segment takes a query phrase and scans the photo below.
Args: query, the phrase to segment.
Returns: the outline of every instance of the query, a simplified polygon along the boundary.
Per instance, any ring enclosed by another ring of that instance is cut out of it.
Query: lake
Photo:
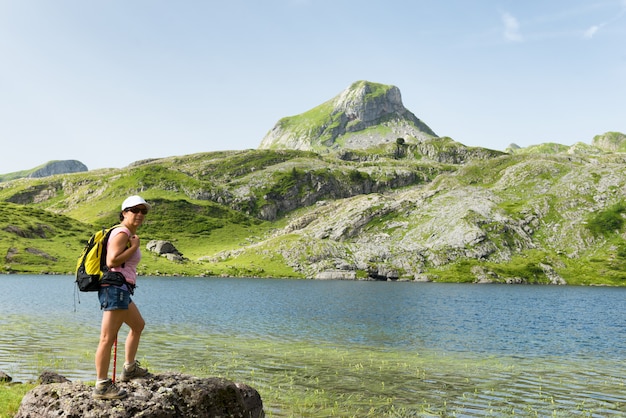
[[[251,384],[261,392],[269,416],[322,416],[333,408],[342,416],[341,401],[297,413],[281,404],[281,390],[299,398],[301,393],[325,392],[318,396],[345,400],[352,412],[368,404],[389,416],[497,416],[501,415],[570,416],[617,416],[626,413],[626,288],[598,287],[445,284],[429,283],[211,278],[141,277],[134,299],[147,322],[138,357],[154,371],[172,370],[222,376]],[[95,293],[76,293],[72,276],[2,275],[0,279],[0,369],[19,381],[35,380],[42,370],[53,370],[73,380],[94,381],[93,356],[98,339],[101,314]]]

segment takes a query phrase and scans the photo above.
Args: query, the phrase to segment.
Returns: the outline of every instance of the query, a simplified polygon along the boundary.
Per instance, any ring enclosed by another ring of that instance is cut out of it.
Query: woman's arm
[[[130,238],[125,232],[120,232],[110,238],[108,245],[108,250],[106,260],[107,266],[111,268],[120,266],[126,262],[139,247],[140,243],[139,237],[133,234]]]

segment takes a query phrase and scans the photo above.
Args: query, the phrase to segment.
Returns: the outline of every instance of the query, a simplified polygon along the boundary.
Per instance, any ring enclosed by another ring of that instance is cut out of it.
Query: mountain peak
[[[88,168],[82,162],[75,160],[53,160],[34,168],[27,170],[4,174],[0,174],[0,182],[23,178],[40,178],[60,174],[83,172],[88,171]]]
[[[395,143],[400,136],[407,142],[420,141],[437,136],[429,127],[403,106],[400,90],[395,86],[363,81],[357,81],[334,98],[300,115],[283,118],[269,131],[260,144],[259,149],[284,149],[317,150],[349,148],[354,149],[365,148],[388,143]]]
[[[37,178],[46,177],[58,174],[74,173],[81,172],[85,172],[89,170],[84,164],[79,161],[75,160],[53,160],[55,161],[50,161],[39,167],[27,176],[33,178]]]

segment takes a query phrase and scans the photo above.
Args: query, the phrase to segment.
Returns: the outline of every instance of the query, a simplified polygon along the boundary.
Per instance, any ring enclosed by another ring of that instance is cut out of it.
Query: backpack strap
[[[105,236],[103,240],[103,246],[100,263],[101,267],[101,271],[105,272],[110,270],[106,263],[106,258],[108,250],[108,242],[111,234],[113,230],[120,227],[125,227],[121,224],[117,224],[117,225],[110,227],[107,231]],[[122,263],[121,267],[123,268],[125,265],[125,263]]]

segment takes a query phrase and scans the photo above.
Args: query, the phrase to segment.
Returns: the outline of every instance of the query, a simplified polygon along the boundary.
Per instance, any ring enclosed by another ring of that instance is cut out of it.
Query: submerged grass
[[[546,359],[514,359],[434,352],[389,351],[371,347],[339,347],[318,342],[297,342],[215,335],[201,340],[181,334],[182,338],[193,345],[184,351],[185,341],[173,341],[179,337],[168,335],[153,343],[162,348],[166,341],[180,349],[161,352],[173,358],[153,359],[163,363],[175,365],[175,370],[199,376],[217,376],[249,384],[260,392],[267,417],[381,417],[466,416],[569,416],[573,412],[581,416],[591,416],[596,411],[626,411],[626,395],[623,376],[610,365],[583,365],[558,358]],[[207,355],[197,356],[198,349],[204,349]],[[152,369],[159,369],[159,364],[154,362]]]
[[[625,367],[609,360],[592,362],[555,357],[529,358],[508,358],[484,356],[471,353],[413,352],[362,346],[342,346],[316,341],[287,341],[275,336],[246,336],[202,333],[192,327],[177,327],[173,329],[163,326],[151,330],[142,341],[140,361],[156,373],[174,371],[204,377],[221,377],[248,384],[258,390],[261,395],[267,417],[361,417],[536,416],[592,416],[626,413]],[[91,371],[93,356],[77,350],[67,362],[33,357],[33,370],[54,369],[62,374],[65,367]],[[0,418],[9,417],[16,413],[19,400],[33,385],[0,385]]]

